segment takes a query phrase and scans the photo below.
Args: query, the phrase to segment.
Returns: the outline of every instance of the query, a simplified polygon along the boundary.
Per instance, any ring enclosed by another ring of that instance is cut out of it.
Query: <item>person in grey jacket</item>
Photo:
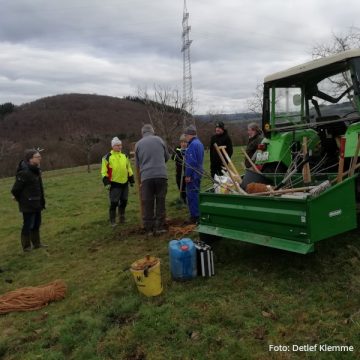
[[[165,225],[166,210],[165,207],[165,200],[167,192],[167,174],[166,163],[170,157],[166,146],[164,142],[160,137],[155,135],[153,127],[149,124],[145,124],[141,129],[142,135],[142,139],[137,142],[135,146],[135,154],[136,164],[139,169],[141,185],[141,198],[143,209],[142,219],[145,231],[148,235],[152,234],[158,234],[166,232]]]

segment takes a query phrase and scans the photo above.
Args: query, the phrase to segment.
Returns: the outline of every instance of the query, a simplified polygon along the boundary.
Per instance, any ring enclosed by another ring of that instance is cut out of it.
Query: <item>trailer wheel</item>
[[[199,237],[200,241],[201,241],[211,246],[215,245],[214,244],[219,242],[219,241],[223,238],[215,235],[212,235],[204,233],[199,233]]]

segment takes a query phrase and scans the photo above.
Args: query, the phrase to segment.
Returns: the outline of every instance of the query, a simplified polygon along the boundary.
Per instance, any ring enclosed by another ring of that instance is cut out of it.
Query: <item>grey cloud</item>
[[[55,2],[44,0],[3,0],[0,16],[0,85],[0,103],[10,101],[17,103],[33,100],[39,97],[70,91],[77,91],[124,97],[138,88],[155,84],[182,89],[181,21],[183,1],[156,0],[152,2],[145,0],[78,0]],[[311,47],[330,38],[332,32],[346,32],[350,25],[360,26],[357,21],[360,5],[357,0],[349,0],[345,6],[338,0],[305,0],[301,2],[277,0],[228,0],[221,2],[214,0],[187,0],[192,30],[190,36],[194,41],[191,47],[193,84],[198,113],[205,112],[215,105],[228,111],[246,109],[246,101],[253,93],[257,84],[268,74],[310,59]]]

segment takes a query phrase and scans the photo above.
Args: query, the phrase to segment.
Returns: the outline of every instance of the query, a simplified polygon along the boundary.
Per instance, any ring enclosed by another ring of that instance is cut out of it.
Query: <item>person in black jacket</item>
[[[25,151],[24,159],[19,163],[16,174],[16,179],[11,191],[15,199],[18,203],[20,212],[23,214],[23,226],[21,232],[21,243],[24,251],[30,251],[32,247],[36,249],[42,247],[47,247],[40,240],[41,211],[45,208],[45,200],[40,168],[41,156],[38,150],[32,149]]]
[[[220,121],[220,122],[216,123],[215,128],[215,134],[211,137],[210,146],[210,167],[211,175],[214,179],[215,174],[222,176],[222,168],[223,164],[214,146],[215,142],[219,146],[226,146],[226,151],[231,159],[233,152],[233,148],[231,139],[226,129],[225,128],[224,123]]]
[[[186,138],[184,134],[183,133],[180,137],[180,146],[176,148],[175,152],[172,157],[172,160],[174,160],[176,164],[176,181],[178,188],[180,192],[181,199],[183,200],[184,204],[186,204],[186,193],[185,172],[184,159],[187,146]]]

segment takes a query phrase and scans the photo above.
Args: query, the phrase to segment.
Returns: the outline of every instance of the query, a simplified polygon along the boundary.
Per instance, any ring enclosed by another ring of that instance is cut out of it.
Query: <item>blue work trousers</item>
[[[199,207],[199,195],[201,179],[200,177],[195,177],[197,178],[191,178],[191,182],[187,183],[186,186],[186,193],[190,215],[193,218],[197,218],[200,216]]]

